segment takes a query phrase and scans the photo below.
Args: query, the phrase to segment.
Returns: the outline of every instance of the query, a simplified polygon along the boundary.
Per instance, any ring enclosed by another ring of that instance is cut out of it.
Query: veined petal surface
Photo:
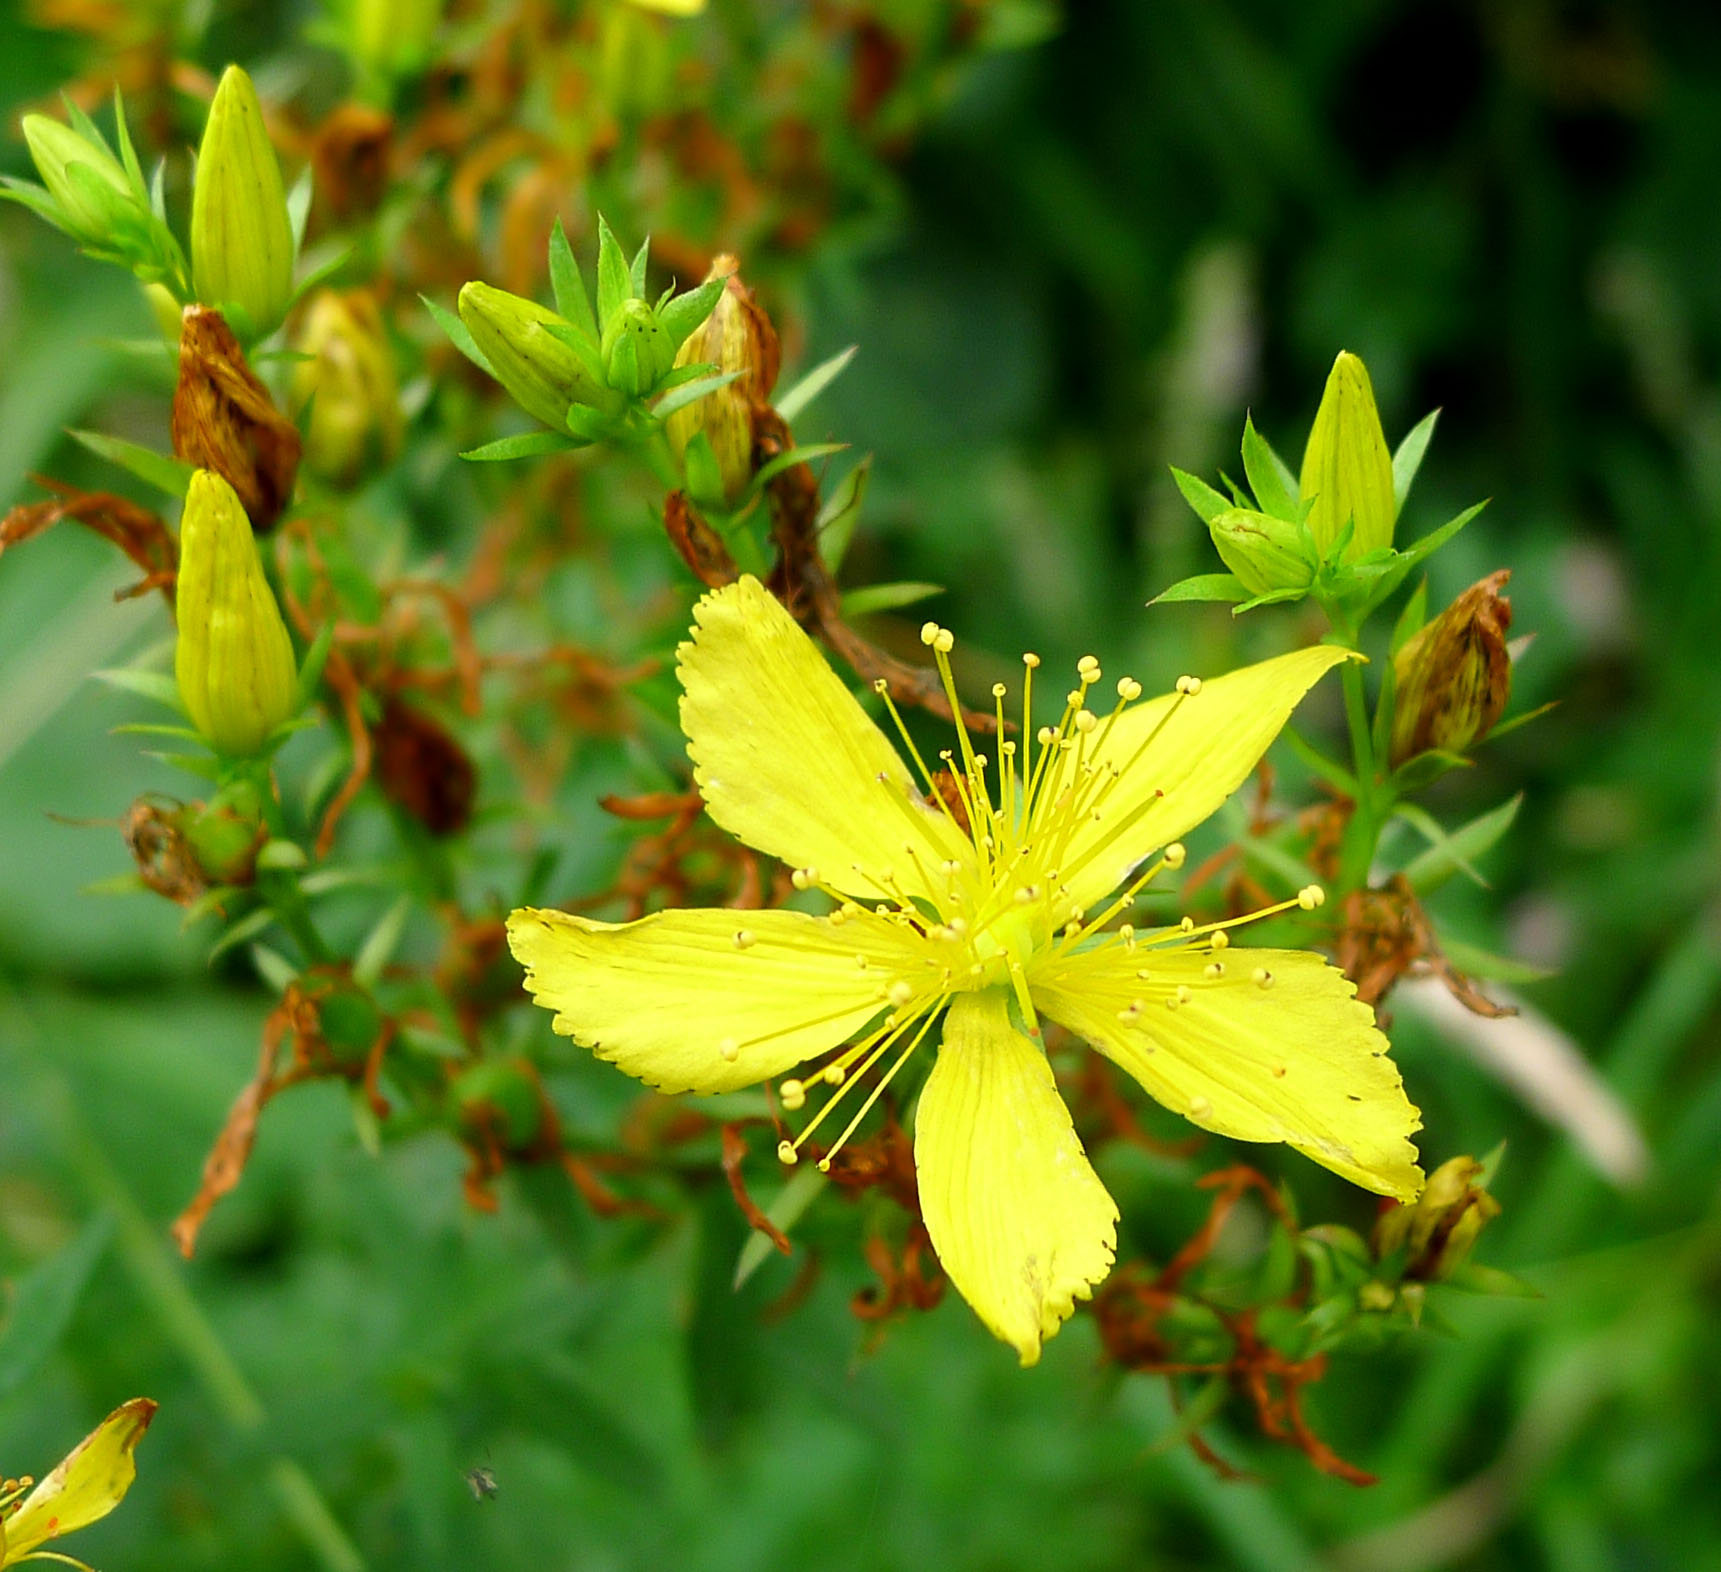
[[[1111,727],[1091,758],[1097,769],[1120,774],[1075,831],[1062,857],[1061,878],[1072,902],[1088,907],[1112,891],[1145,857],[1209,817],[1250,774],[1304,695],[1323,674],[1352,656],[1341,648],[1319,645],[1261,662],[1206,682],[1192,695],[1170,694],[1130,707]]]
[[[1421,1126],[1370,1009],[1356,999],[1354,986],[1342,973],[1311,952],[1245,948],[1156,950],[1115,945],[1084,953],[1042,956],[1028,971],[1035,1008],[1083,1037],[1130,1073],[1159,1102],[1203,1128],[1244,1141],[1285,1142],[1343,1177],[1369,1190],[1407,1201],[1419,1193],[1424,1182],[1409,1135]]]
[[[119,1504],[137,1475],[133,1453],[158,1408],[156,1402],[139,1397],[115,1410],[36,1485],[6,1524],[3,1544],[6,1565],[17,1561],[48,1540],[75,1531],[107,1515]]]
[[[915,1157],[922,1212],[935,1250],[951,1281],[992,1332],[1015,1347],[1024,1366],[1037,1363],[1042,1345],[1109,1271],[1114,1257],[1118,1210],[1084,1154],[1043,1049],[1012,1026],[1004,989],[957,995],[949,1008],[937,1057],[921,1095],[915,1119]]]
[[[941,810],[926,803],[897,752],[782,605],[754,578],[746,577],[699,600],[692,639],[677,650],[684,693],[680,713],[697,784],[713,820],[746,843],[798,868],[813,868],[823,882],[859,899],[896,901],[897,890],[937,902],[944,883],[931,881],[944,861],[972,862],[974,849]]]
[[[663,1092],[721,1093],[757,1083],[840,1044],[886,1007],[885,992],[894,977],[924,970],[923,949],[911,931],[868,913],[840,925],[791,910],[672,909],[626,924],[608,924],[557,911],[527,908],[509,915],[509,946],[526,970],[526,987],[537,1003],[555,1012],[553,1028]]]

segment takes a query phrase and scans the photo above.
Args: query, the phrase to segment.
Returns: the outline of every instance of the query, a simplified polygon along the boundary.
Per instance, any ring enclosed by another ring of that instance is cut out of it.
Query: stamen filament
[[[929,1011],[922,1020],[920,1029],[884,1075],[879,1080],[836,1141],[818,1164],[821,1172],[828,1172],[831,1161],[847,1142],[895,1077],[922,1042],[934,1019],[934,1013]]]

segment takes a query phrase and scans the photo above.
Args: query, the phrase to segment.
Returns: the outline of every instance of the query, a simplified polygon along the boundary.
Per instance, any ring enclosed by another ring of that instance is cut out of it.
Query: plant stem
[[[1342,842],[1338,883],[1342,894],[1366,885],[1379,838],[1378,781],[1361,662],[1349,661],[1341,669],[1341,682],[1353,757],[1353,771],[1358,787],[1357,802]],[[1347,649],[1357,649],[1357,633],[1353,626],[1334,620],[1333,632]]]

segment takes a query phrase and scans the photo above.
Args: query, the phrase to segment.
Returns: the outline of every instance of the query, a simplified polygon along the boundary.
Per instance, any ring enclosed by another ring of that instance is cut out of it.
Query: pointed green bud
[[[1214,516],[1208,524],[1215,546],[1224,562],[1252,596],[1308,587],[1314,578],[1314,569],[1303,546],[1305,533],[1298,525],[1255,511],[1231,508]]]
[[[458,299],[459,315],[505,389],[524,410],[559,432],[567,432],[567,411],[575,402],[612,410],[618,401],[598,381],[591,367],[571,345],[550,330],[551,326],[570,331],[572,326],[550,309],[477,280],[464,285]]]
[[[216,308],[242,328],[247,343],[266,336],[280,325],[292,300],[295,249],[278,160],[265,128],[261,106],[250,78],[242,69],[231,64],[223,75],[210,109],[198,158],[192,205],[191,240],[193,281],[199,302]]]
[[[236,759],[257,754],[277,727],[292,716],[297,673],[290,638],[262,567],[249,520],[233,488],[213,471],[199,470],[192,476],[181,524],[176,607],[178,626],[175,672],[181,699],[196,728],[216,752]]]
[[[22,129],[41,180],[58,206],[61,226],[82,244],[102,248],[112,245],[117,230],[135,226],[139,216],[137,201],[123,167],[106,148],[90,141],[70,126],[38,113],[23,116]]]
[[[1396,510],[1391,456],[1382,430],[1368,373],[1360,357],[1341,351],[1333,366],[1307,443],[1300,479],[1301,500],[1310,506],[1306,521],[1323,556],[1330,550],[1348,521],[1354,523],[1354,532],[1343,555],[1346,562],[1392,544]]]
[[[651,306],[641,299],[631,298],[622,301],[605,327],[601,349],[608,386],[629,397],[647,397],[674,367],[677,346]]]

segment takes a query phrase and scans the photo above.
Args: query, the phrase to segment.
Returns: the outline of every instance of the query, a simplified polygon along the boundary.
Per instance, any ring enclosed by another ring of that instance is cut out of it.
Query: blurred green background
[[[1284,647],[1308,631],[1272,608],[1234,625],[1225,608],[1143,607],[1169,581],[1217,565],[1165,469],[1233,470],[1244,410],[1294,459],[1336,350],[1364,355],[1393,441],[1433,405],[1446,411],[1401,529],[1413,537],[1482,495],[1495,500],[1434,570],[1436,604],[1495,567],[1511,568],[1515,632],[1537,635],[1517,670],[1515,707],[1560,700],[1430,803],[1450,823],[1522,789],[1517,829],[1487,860],[1488,887],[1450,885],[1434,908],[1446,932],[1559,971],[1521,992],[1534,1014],[1468,1052],[1416,1001],[1394,998],[1394,1038],[1433,1159],[1509,1143],[1481,1259],[1530,1278],[1538,1301],[1441,1299],[1451,1332],[1342,1362],[1311,1400],[1319,1429],[1382,1482],[1357,1491],[1224,1421],[1211,1439],[1254,1478],[1224,1484],[1175,1443],[1163,1387],[1100,1367],[1092,1326],[1079,1316],[1025,1374],[954,1299],[869,1341],[846,1308],[863,1272],[837,1251],[809,1303],[780,1321],[762,1314],[793,1274],[776,1264],[737,1298],[726,1287],[742,1227],[722,1193],[667,1233],[594,1223],[544,1187],[505,1186],[498,1217],[464,1208],[457,1151],[430,1139],[363,1154],[338,1090],[312,1087],[272,1107],[249,1174],[185,1269],[164,1236],[254,1055],[266,997],[235,968],[211,974],[164,904],[80,893],[127,865],[116,833],[46,817],[114,819],[151,777],[132,739],[107,735],[132,709],[85,678],[163,635],[148,609],[108,602],[124,565],[68,529],[0,560],[0,1278],[30,1282],[53,1352],[29,1359],[16,1314],[0,1348],[0,1471],[41,1470],[118,1400],[145,1393],[163,1403],[125,1509],[68,1547],[102,1569],[357,1567],[637,1569],[1122,1569],[1721,1568],[1721,964],[1717,635],[1721,621],[1721,13],[1702,5],[1410,0],[1078,0],[1057,36],[957,73],[889,189],[768,284],[808,362],[851,341],[863,352],[813,422],[876,456],[875,491],[844,577],[927,579],[949,587],[936,615],[987,650],[1099,655],[1157,680]],[[0,212],[0,505],[23,498],[32,469],[114,486],[60,431],[81,424],[160,442],[162,392],[102,346],[146,326],[131,285],[11,207]],[[5,169],[25,170],[15,119],[79,69],[82,46],[7,9],[0,24]],[[580,751],[553,834],[596,871],[621,849],[591,803],[631,766],[602,745]],[[1186,1191],[1142,1175],[1119,1196],[1138,1251],[1164,1253],[1199,1215]],[[304,20],[286,7],[265,19],[218,12],[198,57],[257,64]],[[1303,1166],[1308,1214],[1366,1222],[1369,1201]],[[556,1093],[576,1118],[617,1098],[604,1072],[570,1062]],[[674,578],[634,518],[605,572]],[[458,489],[433,532],[460,561]],[[305,1478],[334,1512],[317,1554]],[[499,1493],[477,1502],[461,1476],[483,1465]]]

